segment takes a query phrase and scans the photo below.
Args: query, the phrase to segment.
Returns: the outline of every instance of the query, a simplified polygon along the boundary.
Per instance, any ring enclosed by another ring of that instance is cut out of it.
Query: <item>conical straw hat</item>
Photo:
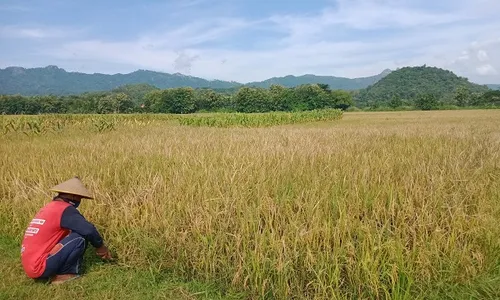
[[[68,180],[55,186],[49,190],[56,192],[71,194],[82,196],[84,198],[93,199],[93,198],[91,194],[83,184],[78,177],[74,177],[74,178]]]

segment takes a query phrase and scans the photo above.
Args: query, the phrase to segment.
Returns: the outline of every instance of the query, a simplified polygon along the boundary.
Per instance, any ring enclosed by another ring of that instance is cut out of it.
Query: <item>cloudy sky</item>
[[[386,69],[425,64],[445,68],[478,83],[500,83],[500,0],[333,0],[263,0],[152,0],[144,1],[110,0],[106,1],[46,0],[1,0],[0,5],[0,69],[9,66],[38,67],[56,65],[70,71],[110,73],[127,73],[139,69],[148,69],[172,73],[176,72],[211,79],[233,80],[243,82],[261,80],[275,76],[311,74],[356,77],[375,75]]]

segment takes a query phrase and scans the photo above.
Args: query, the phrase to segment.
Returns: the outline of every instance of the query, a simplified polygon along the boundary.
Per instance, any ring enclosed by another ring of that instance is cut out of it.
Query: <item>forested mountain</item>
[[[287,87],[293,87],[305,84],[327,84],[333,89],[356,90],[365,88],[375,83],[387,75],[391,73],[391,70],[384,70],[383,72],[377,75],[368,77],[349,79],[351,78],[328,76],[318,76],[310,74],[299,76],[293,76],[291,75],[283,77],[275,77],[259,82],[252,82],[245,85],[249,86],[253,86],[257,87],[268,88],[272,85],[281,85]]]
[[[74,72],[68,72],[56,66],[49,66],[42,68],[35,68],[29,69],[18,67],[9,67],[5,69],[0,69],[0,94],[43,95],[66,95],[79,94],[87,92],[108,91],[126,85],[146,84],[161,89],[179,87],[208,88],[225,93],[235,93],[240,87],[245,86],[263,87],[267,88],[274,84],[282,85],[286,87],[294,87],[306,84],[327,84],[332,89],[354,90],[364,88],[378,81],[391,71],[387,70],[378,75],[370,77],[350,79],[341,77],[308,75],[273,78],[260,82],[252,82],[245,85],[237,82],[216,80],[211,81],[196,77],[183,75],[178,73],[172,74],[143,70],[139,70],[128,74],[116,74],[112,75],[95,73],[89,74]]]
[[[466,78],[460,77],[449,71],[433,67],[407,67],[393,71],[387,70],[376,76],[352,79],[342,77],[309,75],[277,77],[260,82],[254,82],[246,84],[217,80],[211,81],[196,77],[183,75],[178,73],[174,74],[140,70],[127,74],[89,74],[74,72],[69,72],[55,66],[49,66],[42,68],[27,69],[19,67],[9,67],[5,69],[0,69],[0,94],[43,95],[74,95],[88,93],[110,91],[114,93],[122,93],[127,95],[129,99],[136,103],[141,102],[146,94],[154,90],[178,87],[185,87],[210,89],[220,94],[233,95],[243,86],[251,87],[268,88],[274,85],[292,88],[304,85],[315,84],[325,85],[332,90],[353,90],[357,106],[385,105],[392,101],[392,107],[400,102],[410,104],[417,98],[425,94],[433,96],[443,103],[453,104],[458,89],[471,101],[471,96],[488,91],[487,87],[471,83]],[[487,85],[492,89],[500,89],[500,85]]]
[[[365,89],[361,90],[356,96],[356,102],[361,105],[369,103],[388,103],[395,99],[402,101],[412,101],[424,95],[430,95],[443,102],[451,101],[455,96],[459,89],[464,90],[467,94],[483,93],[489,90],[487,86],[475,84],[470,82],[465,78],[456,75],[450,71],[434,67],[420,66],[422,67],[405,67],[392,72],[379,81]]]
[[[496,90],[500,90],[500,84],[488,84],[487,86],[491,89]]]
[[[95,73],[89,74],[74,72],[69,72],[55,66],[47,66],[49,67],[27,69],[19,67],[9,67],[5,69],[0,69],[0,94],[43,95],[53,94],[58,95],[63,95],[78,94],[86,92],[103,91],[108,91],[124,85],[137,84],[147,84],[159,88],[169,88],[187,86],[195,88],[229,88],[242,85],[236,82],[230,82],[217,80],[211,81],[196,77],[179,74],[170,74],[144,70],[140,70],[127,74],[116,74],[112,75]]]

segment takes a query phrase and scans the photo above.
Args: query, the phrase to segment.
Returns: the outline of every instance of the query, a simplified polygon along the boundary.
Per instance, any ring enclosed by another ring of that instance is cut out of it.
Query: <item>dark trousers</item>
[[[46,269],[40,278],[48,278],[55,275],[68,274],[80,274],[80,272],[86,247],[85,239],[79,234],[73,232],[59,242],[59,250],[53,254],[49,255],[46,261]]]

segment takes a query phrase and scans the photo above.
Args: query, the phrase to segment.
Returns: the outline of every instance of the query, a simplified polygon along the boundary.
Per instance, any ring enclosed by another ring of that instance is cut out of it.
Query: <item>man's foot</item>
[[[81,276],[77,274],[60,274],[62,275],[57,275],[51,280],[51,284],[61,284],[67,281],[73,280],[78,278]]]

